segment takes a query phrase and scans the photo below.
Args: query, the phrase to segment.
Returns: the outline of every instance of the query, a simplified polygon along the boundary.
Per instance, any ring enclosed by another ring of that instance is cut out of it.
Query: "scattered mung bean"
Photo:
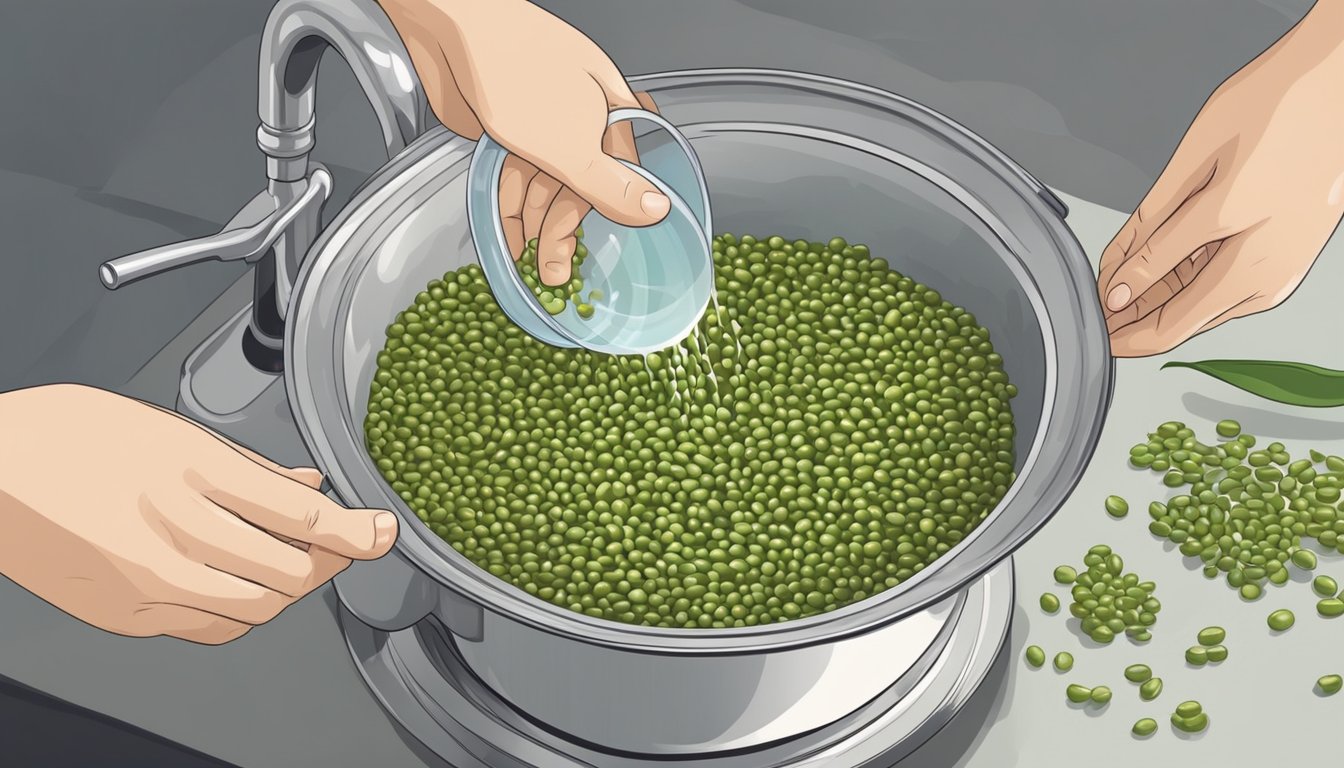
[[[1182,717],[1176,714],[1172,715],[1171,721],[1174,727],[1181,731],[1189,733],[1196,733],[1205,730],[1208,724],[1208,715],[1202,711],[1190,717]]]
[[[1320,616],[1330,618],[1338,617],[1344,614],[1344,600],[1336,598],[1326,598],[1317,602],[1317,611]]]
[[[1280,609],[1269,614],[1267,618],[1267,623],[1270,629],[1279,632],[1285,631],[1293,626],[1295,622],[1295,617],[1292,611],[1285,609]]]
[[[1129,681],[1135,683],[1144,683],[1148,681],[1152,678],[1152,672],[1149,666],[1142,664],[1136,664],[1128,666],[1124,671],[1124,677]]]
[[[1113,495],[1106,497],[1104,505],[1106,511],[1112,518],[1121,518],[1126,516],[1129,510],[1129,506],[1126,500],[1120,496]]]
[[[1044,612],[1052,614],[1057,613],[1061,605],[1058,597],[1051,593],[1043,593],[1039,600],[1040,606]]]
[[[1326,695],[1332,695],[1340,691],[1344,686],[1344,678],[1336,674],[1321,676],[1317,681],[1317,686],[1322,693]]]
[[[1140,686],[1139,692],[1140,698],[1144,701],[1150,701],[1156,698],[1161,692],[1163,688],[1163,682],[1161,678],[1157,677],[1153,677],[1145,682]]]
[[[1211,626],[1200,630],[1197,635],[1197,639],[1200,644],[1206,646],[1212,646],[1222,643],[1226,637],[1226,631],[1221,627],[1215,626]]]
[[[1314,578],[1312,584],[1313,591],[1318,595],[1327,598],[1334,597],[1339,593],[1339,588],[1336,580],[1329,576],[1322,575]]]
[[[1035,645],[1031,645],[1026,648],[1025,654],[1025,658],[1028,664],[1035,668],[1040,668],[1045,663],[1046,657],[1045,651],[1039,646]]]

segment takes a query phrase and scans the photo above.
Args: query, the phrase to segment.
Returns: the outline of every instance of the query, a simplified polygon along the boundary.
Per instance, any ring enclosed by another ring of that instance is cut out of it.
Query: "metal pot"
[[[1014,401],[1018,478],[1004,499],[966,540],[909,581],[860,602],[815,617],[748,629],[692,630],[629,626],[587,617],[536,599],[476,567],[429,531],[382,479],[363,446],[366,400],[387,324],[429,281],[475,259],[465,211],[466,173],[474,144],[437,127],[425,134],[366,182],[308,253],[289,306],[285,348],[289,401],[307,444],[343,501],[396,510],[403,528],[394,552],[379,561],[356,564],[336,579],[340,599],[353,614],[378,630],[399,630],[430,617],[444,625],[466,666],[499,697],[535,723],[577,741],[634,754],[691,755],[757,748],[835,723],[929,662],[957,616],[964,588],[1007,557],[1053,515],[1073,489],[1095,447],[1112,387],[1112,365],[1090,265],[1063,220],[1068,209],[1046,188],[983,140],[920,105],[879,90],[811,75],[759,70],[706,70],[637,77],[636,86],[653,94],[663,114],[686,134],[703,163],[718,229],[824,240],[836,234],[871,245],[873,253],[972,311],[988,329],[1020,394]]]

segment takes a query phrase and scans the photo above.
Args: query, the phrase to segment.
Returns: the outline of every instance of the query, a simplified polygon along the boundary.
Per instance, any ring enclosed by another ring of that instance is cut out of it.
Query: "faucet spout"
[[[259,144],[267,156],[268,177],[277,182],[292,182],[307,176],[307,157],[313,146],[315,87],[319,63],[327,48],[333,48],[349,64],[379,119],[387,152],[390,158],[425,131],[429,115],[424,91],[413,69],[411,59],[390,20],[374,0],[279,0],[269,17],[262,37],[259,74]]]

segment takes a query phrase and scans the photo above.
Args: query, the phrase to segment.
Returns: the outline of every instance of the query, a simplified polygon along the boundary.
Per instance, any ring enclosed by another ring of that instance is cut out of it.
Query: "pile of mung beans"
[[[1238,421],[1220,421],[1214,430],[1221,440],[1209,445],[1198,440],[1193,430],[1177,421],[1163,423],[1129,451],[1131,465],[1162,473],[1164,486],[1179,491],[1172,499],[1149,504],[1150,533],[1177,544],[1181,555],[1201,560],[1206,578],[1222,578],[1247,601],[1259,600],[1267,587],[1288,584],[1292,569],[1310,575],[1318,565],[1318,555],[1303,543],[1313,539],[1323,549],[1344,553],[1344,458],[1310,451],[1308,458],[1294,461],[1283,444],[1275,441],[1256,451],[1257,438],[1243,433]],[[1151,595],[1154,585],[1130,574],[1119,576],[1123,563],[1106,545],[1096,545],[1084,557],[1085,573],[1066,565],[1054,569],[1055,583],[1073,586],[1070,612],[1094,641],[1108,643],[1123,628],[1133,640],[1146,640],[1160,605]],[[1197,632],[1197,643],[1184,650],[1184,662],[1195,669],[1227,660],[1226,631],[1213,625]],[[1344,616],[1344,594],[1335,578],[1321,573],[1309,582],[1318,599],[1317,614],[1328,619]],[[1185,701],[1170,716],[1173,729],[1189,733],[1205,731],[1210,719],[1198,701]],[[1126,667],[1124,679],[1139,685],[1139,699],[1150,702],[1162,692],[1163,683],[1145,663]],[[1072,682],[1065,688],[1065,698],[1074,704],[1104,706],[1113,695],[1107,686],[1089,687]],[[1268,613],[1265,622],[1274,635],[1286,633],[1297,623],[1293,611],[1280,609]],[[1344,677],[1328,673],[1314,682],[1318,696],[1332,696],[1344,688]],[[1117,520],[1128,516],[1129,502],[1114,494],[1103,501],[1106,514]],[[1157,720],[1143,717],[1132,726],[1134,736],[1145,739],[1158,729]],[[1025,650],[1027,665],[1042,668],[1047,653],[1034,644]],[[1040,599],[1041,610],[1054,615],[1061,605],[1057,595],[1047,592]],[[1061,651],[1054,667],[1060,671],[1072,670],[1073,656]]]
[[[1194,432],[1180,422],[1166,422],[1130,451],[1132,465],[1164,473],[1164,484],[1171,488],[1189,488],[1166,502],[1153,501],[1149,506],[1149,531],[1178,545],[1180,553],[1200,558],[1206,578],[1221,577],[1247,601],[1258,599],[1267,585],[1281,586],[1289,582],[1292,568],[1307,574],[1317,568],[1318,556],[1303,543],[1313,538],[1322,548],[1344,553],[1344,504],[1340,501],[1344,482],[1344,458],[1309,451],[1309,458],[1294,461],[1283,444],[1275,441],[1256,451],[1256,437],[1242,433],[1239,423],[1225,419],[1215,429],[1224,442],[1209,446],[1195,439]],[[1344,616],[1344,604],[1334,579],[1324,576],[1312,581],[1319,598],[1318,611],[1324,617]],[[1292,624],[1291,612],[1271,614],[1270,624],[1281,631]]]
[[[590,290],[586,297],[581,296],[585,285],[579,271],[588,255],[588,250],[582,241],[583,231],[580,227],[576,232],[576,248],[571,260],[571,279],[563,285],[551,287],[544,284],[541,279],[537,259],[538,240],[534,238],[527,242],[517,264],[517,268],[524,283],[532,293],[544,311],[553,316],[561,314],[567,306],[573,305],[579,317],[586,319],[593,317],[595,313],[594,305],[605,297],[598,289]]]
[[[645,359],[552,348],[530,338],[504,317],[475,264],[430,282],[390,324],[370,391],[365,429],[369,454],[391,487],[432,531],[480,568],[543,600],[597,618],[652,626],[698,628],[754,626],[824,613],[895,587],[949,552],[987,516],[1014,480],[1012,398],[1015,394],[987,332],[971,314],[843,238],[822,242],[722,235],[712,245],[718,298],[687,341]],[[571,285],[549,295],[550,309],[562,310],[583,288]],[[524,258],[525,276],[536,269]]]
[[[1071,587],[1072,602],[1069,613],[1081,621],[1081,630],[1098,643],[1107,644],[1123,632],[1139,642],[1151,639],[1150,627],[1156,622],[1156,615],[1161,609],[1161,603],[1153,594],[1156,587],[1152,581],[1141,581],[1138,575],[1124,572],[1124,560],[1107,545],[1096,545],[1089,549],[1083,560],[1085,570],[1081,573],[1067,565],[1057,567],[1054,572],[1055,582]],[[1041,599],[1042,608],[1051,614],[1059,606],[1058,598],[1052,593],[1045,593]]]

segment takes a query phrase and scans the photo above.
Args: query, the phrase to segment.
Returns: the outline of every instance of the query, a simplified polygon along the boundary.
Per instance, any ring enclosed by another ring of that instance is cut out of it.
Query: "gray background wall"
[[[261,186],[261,166],[253,143],[256,47],[268,0],[6,0],[0,7],[0,367],[0,390],[61,379],[118,388],[204,305],[242,273],[237,265],[205,264],[108,294],[96,281],[95,266],[108,256],[214,230]],[[545,0],[542,4],[589,33],[627,73],[702,66],[764,66],[805,70],[858,80],[923,101],[980,132],[1054,187],[1115,208],[1132,208],[1161,167],[1208,91],[1288,28],[1311,4],[1305,0],[941,0],[839,0]],[[380,162],[375,123],[339,61],[329,63],[321,84],[319,157],[337,170],[338,198]]]

